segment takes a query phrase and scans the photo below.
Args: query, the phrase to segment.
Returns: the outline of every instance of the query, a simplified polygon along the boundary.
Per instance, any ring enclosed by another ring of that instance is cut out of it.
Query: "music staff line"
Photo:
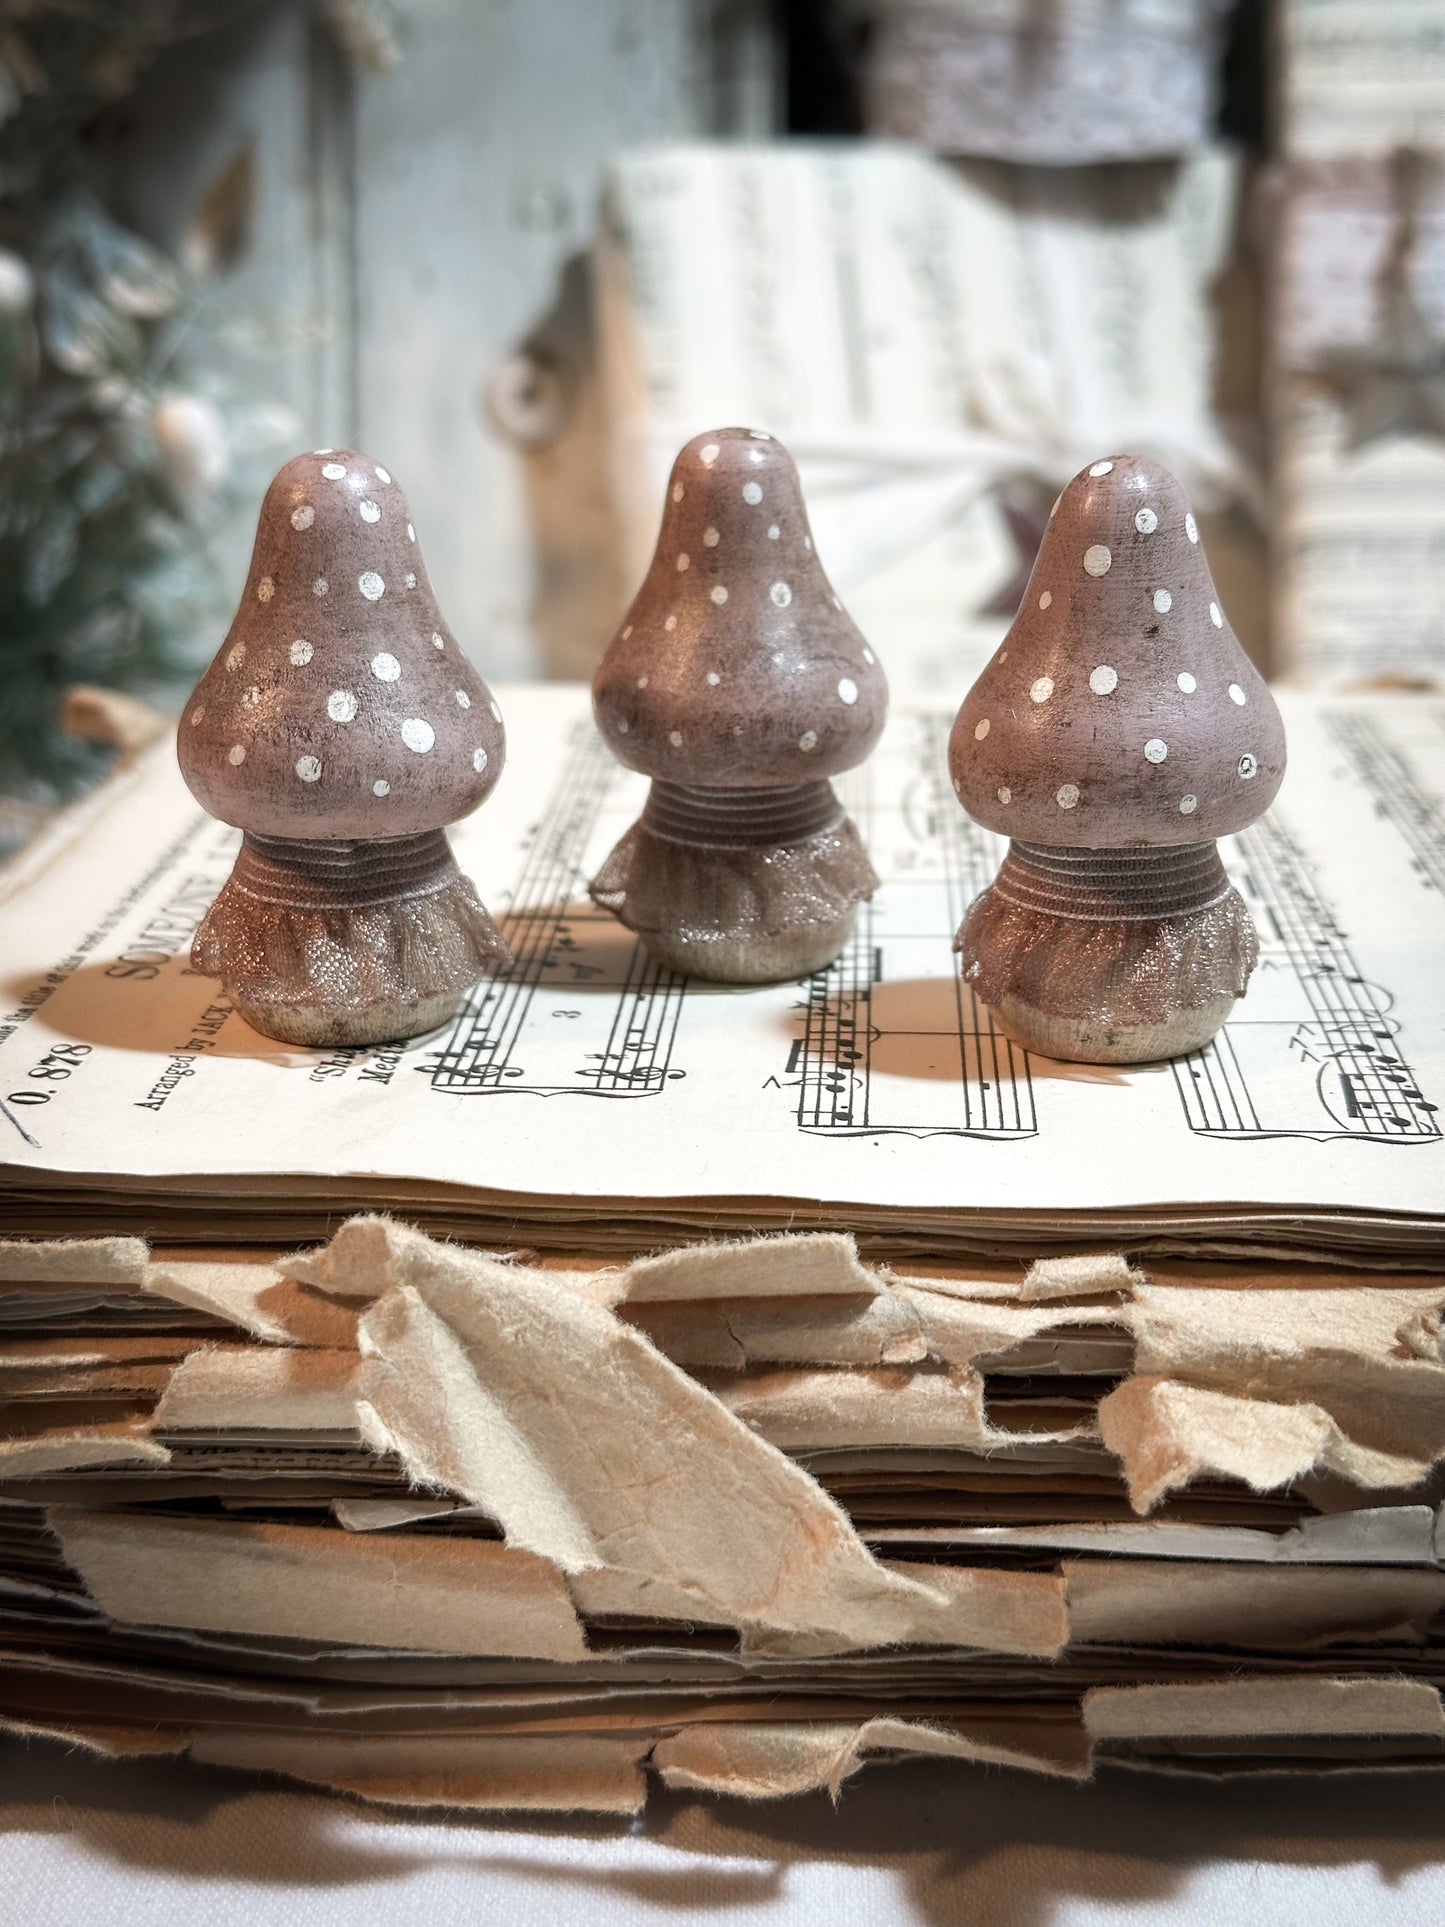
[[[843,785],[844,800],[871,848],[880,849],[893,831],[908,838],[907,848],[931,847],[934,857],[926,872],[894,874],[887,888],[860,907],[853,935],[836,963],[807,981],[800,1038],[787,1069],[800,1072],[797,1109],[799,1127],[812,1134],[986,1137],[1005,1140],[1036,1135],[1039,1129],[1027,1053],[1007,1037],[965,984],[956,960],[950,970],[952,1025],[899,1022],[878,1010],[890,978],[884,959],[921,950],[933,966],[940,946],[949,946],[966,904],[987,881],[990,868],[984,838],[960,812],[943,779],[948,718],[929,713],[907,718],[916,733],[908,764],[921,774],[904,792],[893,824],[882,834],[871,767]],[[914,1078],[886,1075],[888,1063],[920,1052],[949,1071],[926,1089]]]
[[[1270,1010],[1258,1018],[1243,1004],[1206,1049],[1172,1063],[1173,1074],[1191,1129],[1202,1136],[1344,1136],[1392,1142],[1427,1140],[1441,1135],[1435,1111],[1399,1048],[1389,993],[1366,979],[1332,910],[1313,881],[1308,862],[1275,812],[1239,836],[1234,879],[1250,904],[1263,943],[1255,995],[1272,994]],[[1308,1111],[1264,1107],[1251,1086],[1251,1063],[1261,1058],[1266,1086],[1277,1087],[1281,1065],[1305,1074],[1312,1089]],[[1274,1015],[1281,997],[1259,974],[1281,966],[1292,974],[1297,1001],[1290,1015]]]
[[[514,955],[510,971],[478,987],[445,1045],[420,1067],[435,1090],[456,1096],[498,1092],[630,1097],[652,1094],[676,1073],[671,1060],[687,981],[656,965],[640,943],[607,945],[608,963],[585,961],[586,936],[594,931],[611,940],[618,927],[606,913],[577,905],[585,853],[617,769],[594,731],[579,725],[573,736],[564,774],[539,823],[499,921]],[[528,1057],[555,1055],[551,1048],[565,1032],[572,1081],[528,1076]]]
[[[946,978],[937,966],[969,901],[992,879],[994,843],[957,809],[944,776],[948,717],[916,712],[900,720],[913,734],[886,774],[900,778],[897,797],[879,809],[872,766],[845,783],[845,798],[872,846],[893,852],[887,886],[860,909],[852,938],[835,963],[798,986],[798,1034],[779,1083],[796,1093],[796,1125],[809,1133],[1024,1137],[1040,1131],[1031,1061],[977,1002],[955,962]],[[438,1091],[635,1096],[655,1094],[683,1071],[675,1061],[687,983],[655,965],[642,945],[624,940],[612,918],[579,899],[588,851],[617,771],[596,736],[579,726],[563,776],[537,825],[501,919],[516,960],[510,973],[481,987],[450,1035],[421,1068]],[[1171,1066],[1187,1124],[1204,1136],[1350,1136],[1396,1141],[1439,1136],[1436,1113],[1399,1049],[1389,992],[1367,982],[1302,852],[1273,816],[1241,837],[1230,863],[1259,924],[1265,950],[1254,1003],[1241,1005],[1209,1048]],[[1341,744],[1352,757],[1395,757],[1383,738],[1353,736]],[[1420,812],[1389,762],[1406,821],[1419,824]]]
[[[1369,792],[1376,815],[1391,824],[1409,849],[1411,863],[1424,884],[1445,896],[1445,801],[1427,791],[1405,753],[1386,739],[1375,718],[1356,712],[1336,711],[1327,718],[1326,731],[1346,755],[1357,777]],[[1445,728],[1445,707],[1435,713]]]

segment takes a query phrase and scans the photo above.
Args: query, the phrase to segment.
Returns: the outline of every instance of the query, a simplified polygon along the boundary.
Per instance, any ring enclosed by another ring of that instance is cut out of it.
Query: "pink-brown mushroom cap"
[[[618,761],[649,776],[700,787],[794,786],[854,767],[872,752],[886,721],[887,683],[876,657],[834,593],[814,550],[796,469],[783,444],[760,431],[731,426],[698,435],[678,453],[669,481],[658,544],[647,575],[593,679],[596,723]]]
[[[1055,506],[1019,610],[998,651],[965,697],[950,737],[949,760],[955,791],[970,815],[989,829],[1020,840],[1066,848],[1149,847],[1209,841],[1240,830],[1264,813],[1278,790],[1285,768],[1284,730],[1272,695],[1224,617],[1187,497],[1173,474],[1150,459],[1122,454],[1092,464],[1069,483]]]
[[[501,711],[445,623],[429,581],[405,495],[382,464],[355,451],[327,449],[298,456],[280,470],[265,493],[245,592],[224,642],[187,703],[179,725],[178,754],[185,781],[211,815],[255,834],[350,841],[438,830],[472,812],[493,789],[506,759]]]

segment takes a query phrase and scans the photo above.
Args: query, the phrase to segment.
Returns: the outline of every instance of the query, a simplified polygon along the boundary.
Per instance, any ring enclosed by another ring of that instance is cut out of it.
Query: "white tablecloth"
[[[924,1764],[872,1768],[845,1788],[837,1811],[822,1795],[762,1808],[658,1792],[636,1825],[405,1817],[175,1761],[104,1763],[49,1745],[0,1742],[0,1923],[12,1927],[356,1927],[543,1927],[710,1921],[718,1927],[792,1927],[880,1921],[892,1927],[1095,1927],[1095,1923],[1178,1923],[1182,1927],[1438,1927],[1445,1918],[1445,1779],[1432,1775],[1211,1782],[1110,1773],[1083,1789],[992,1771]]]

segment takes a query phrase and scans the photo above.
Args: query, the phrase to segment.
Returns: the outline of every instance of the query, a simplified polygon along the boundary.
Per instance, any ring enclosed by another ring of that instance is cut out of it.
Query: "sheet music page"
[[[971,824],[951,795],[944,752],[951,712],[900,705],[877,756],[842,785],[884,882],[837,964],[800,983],[733,991],[661,971],[624,929],[586,900],[584,882],[642,805],[645,783],[614,765],[593,729],[584,691],[557,686],[502,692],[512,746],[496,797],[453,833],[458,857],[507,931],[516,969],[478,989],[456,1024],[410,1045],[306,1052],[257,1037],[187,960],[192,931],[229,870],[237,834],[203,815],[183,787],[168,744],[119,784],[67,843],[16,872],[0,905],[0,1131],[11,1185],[54,1171],[107,1177],[276,1174],[277,1182],[359,1173],[514,1196],[843,1200],[852,1212],[1196,1208],[1279,1203],[1432,1215],[1445,1213],[1445,969],[1445,706],[1419,700],[1283,701],[1292,762],[1277,808],[1223,851],[1260,927],[1261,957],[1248,997],[1208,1049],[1175,1062],[1130,1070],[1051,1063],[1013,1045],[963,985],[951,941],[966,904],[993,874],[1001,846]]]

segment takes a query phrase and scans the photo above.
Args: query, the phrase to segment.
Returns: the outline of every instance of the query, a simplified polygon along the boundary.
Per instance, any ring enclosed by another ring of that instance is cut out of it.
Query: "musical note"
[[[799,1011],[800,1031],[787,1058],[786,1075],[795,1081],[797,1123],[808,1133],[952,1135],[1010,1139],[1038,1134],[1027,1054],[1000,1031],[957,975],[937,977],[967,903],[990,881],[998,859],[992,840],[966,818],[947,788],[946,748],[950,717],[916,713],[906,717],[886,783],[864,770],[839,786],[880,867],[888,852],[888,889],[860,908],[853,936],[837,962],[811,979]],[[881,788],[890,798],[885,810],[875,800]]]
[[[1435,1106],[1425,1101],[1397,1043],[1399,1024],[1390,1014],[1393,996],[1361,971],[1332,905],[1325,902],[1311,865],[1275,811],[1237,839],[1237,851],[1228,852],[1236,885],[1246,894],[1262,939],[1279,969],[1269,993],[1272,1016],[1256,1017],[1249,1001],[1239,1006],[1214,1041],[1184,1065],[1174,1065],[1175,1083],[1192,1130],[1206,1136],[1349,1135],[1392,1142],[1438,1138]],[[1294,1083],[1278,1076],[1278,1032],[1287,1023],[1285,1060],[1311,1072]]]
[[[520,874],[507,897],[508,912],[501,922],[515,960],[504,976],[479,988],[455,1024],[447,1044],[420,1067],[438,1092],[470,1096],[504,1091],[633,1098],[651,1095],[683,1073],[670,1062],[686,981],[656,966],[639,944],[619,942],[616,922],[582,900],[587,848],[618,771],[595,733],[583,722],[576,729],[558,786],[548,809],[527,837]],[[572,1080],[529,1075],[529,1058],[555,1065],[557,1040],[565,1032]],[[542,993],[565,988],[570,995],[550,999]]]

